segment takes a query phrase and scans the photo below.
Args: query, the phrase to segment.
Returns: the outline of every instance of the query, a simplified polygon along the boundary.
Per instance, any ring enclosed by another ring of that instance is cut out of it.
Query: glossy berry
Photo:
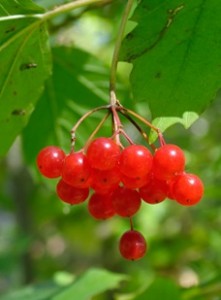
[[[125,259],[132,260],[136,260],[141,258],[145,255],[147,248],[146,242],[145,239],[141,233],[137,231],[133,230],[128,230],[130,231],[125,232],[122,236],[119,243],[119,249],[121,254]]]
[[[85,201],[87,198],[89,194],[89,189],[87,188],[82,189],[76,188],[68,184],[61,179],[58,183],[57,186],[57,194],[59,198],[63,201],[72,205],[74,204],[78,204]]]
[[[62,179],[67,183],[75,187],[82,188],[88,187],[90,183],[89,182],[89,178],[91,170],[89,163],[86,156],[82,153],[71,153],[65,158],[62,170]]]
[[[91,175],[91,188],[93,188],[97,193],[101,193],[103,194],[112,191],[117,188],[120,182],[120,173],[118,168],[116,166],[115,168],[108,170],[103,170],[93,169]]]
[[[150,178],[149,174],[145,176],[132,178],[133,177],[129,177],[123,174],[121,174],[121,180],[124,186],[130,189],[135,189],[140,188],[145,185],[149,182]]]
[[[120,170],[125,176],[133,178],[146,176],[150,172],[152,165],[152,155],[149,150],[145,147],[141,145],[130,145],[123,150],[120,156],[119,165]]]
[[[178,175],[172,186],[172,194],[175,200],[179,203],[186,206],[190,206],[198,203],[201,199],[203,195],[204,191],[204,186],[200,178],[197,176],[193,174],[188,173],[184,173],[180,175]]]
[[[117,165],[120,153],[120,148],[112,139],[103,137],[100,137],[91,142],[89,146],[88,147],[86,155],[92,168],[98,169],[101,170],[109,170],[113,168]]]
[[[136,190],[132,190],[124,187],[118,187],[112,194],[112,196],[111,196],[114,209],[117,214],[123,217],[130,217],[134,215],[139,209],[141,205],[141,200],[139,194]]]
[[[112,201],[110,197],[110,195],[106,194],[107,195],[103,195],[95,193],[90,197],[88,204],[88,210],[91,215],[92,216],[96,219],[104,219],[111,218],[115,213],[114,209],[113,208]]]
[[[142,199],[147,203],[152,204],[156,204],[161,202],[166,199],[167,195],[168,186],[167,186],[166,182],[155,179],[157,178],[152,177],[148,183],[144,186],[139,189],[139,192]]]
[[[39,153],[37,157],[37,165],[39,170],[41,174],[48,178],[56,178],[61,176],[61,172],[65,155],[64,151],[58,147],[54,146],[49,146],[44,148],[39,152]]]
[[[175,175],[179,173],[184,172],[183,171],[185,167],[185,157],[183,151],[178,146],[170,144],[166,144],[158,149],[156,151],[153,158],[153,170],[155,177],[159,179],[160,180],[168,180],[172,178]]]

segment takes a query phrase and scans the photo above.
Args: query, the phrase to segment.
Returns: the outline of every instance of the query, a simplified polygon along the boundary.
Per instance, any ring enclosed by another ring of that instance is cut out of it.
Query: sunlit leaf
[[[45,79],[49,76],[51,63],[50,56],[50,50],[48,46],[48,36],[46,26],[40,22],[41,15],[38,13],[43,11],[31,1],[26,0],[24,1],[1,1],[0,8],[0,65],[1,69],[0,76],[0,133],[1,137],[0,146],[0,156],[3,156],[8,150],[15,138],[27,123],[29,118],[42,91]]]
[[[152,123],[154,126],[158,128],[163,132],[170,127],[175,124],[178,123],[182,124],[186,129],[190,126],[198,119],[198,115],[194,112],[185,112],[182,118],[178,117],[159,117],[154,119]],[[151,131],[149,138],[150,142],[154,142],[157,137],[157,135],[155,131]]]
[[[97,295],[107,290],[117,288],[120,282],[126,278],[125,275],[116,274],[106,270],[98,269],[90,269],[70,287],[65,290],[59,294],[52,298],[52,300],[62,300],[77,299],[86,300],[91,299],[92,296]]]
[[[137,23],[137,25],[134,30],[128,34],[124,41],[121,57],[124,60],[133,63],[133,69],[131,75],[131,83],[135,101],[146,101],[149,105],[153,118],[169,116],[178,117],[182,116],[186,111],[191,111],[198,114],[202,112],[214,98],[221,85],[221,69],[220,65],[221,57],[221,2],[217,0],[206,1],[202,0],[191,1],[187,0],[141,0],[131,19]]]

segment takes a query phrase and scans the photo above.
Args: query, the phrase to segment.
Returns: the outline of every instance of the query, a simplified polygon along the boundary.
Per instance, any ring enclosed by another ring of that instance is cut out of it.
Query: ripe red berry
[[[123,150],[120,156],[119,165],[120,171],[125,175],[132,178],[139,177],[143,177],[147,175],[150,171],[152,166],[152,155],[149,150],[145,147],[141,145],[130,145]]]
[[[146,242],[145,239],[141,233],[137,231],[133,230],[129,230],[122,235],[119,244],[119,249],[121,254],[125,259],[132,260],[136,260],[141,258],[145,255],[147,248]]]
[[[168,187],[165,181],[161,181],[156,179],[157,178],[152,177],[148,183],[144,186],[139,189],[140,195],[142,199],[146,202],[150,204],[156,204],[161,202],[166,199]]]
[[[97,193],[101,193],[103,194],[112,191],[117,188],[120,182],[120,173],[118,168],[116,166],[115,168],[108,170],[103,170],[93,169],[91,175],[91,188],[93,188]]]
[[[120,153],[120,148],[112,139],[103,137],[100,137],[91,142],[89,146],[88,147],[86,155],[92,168],[98,169],[101,170],[109,170],[113,168],[117,165]]]
[[[121,180],[124,186],[130,189],[136,189],[141,187],[145,185],[149,182],[150,178],[149,174],[145,176],[132,178],[133,177],[129,177],[123,174],[121,174]]]
[[[58,183],[57,186],[57,194],[59,198],[63,201],[72,205],[74,204],[78,204],[85,201],[87,198],[89,194],[89,190],[88,188],[80,189],[72,186],[68,184],[61,179]]]
[[[179,203],[186,206],[189,206],[197,204],[201,199],[203,195],[204,191],[204,186],[200,178],[197,176],[193,174],[188,173],[184,173],[182,174],[177,176],[177,177],[172,186],[172,194],[175,200]]]
[[[110,195],[106,194],[107,195],[103,195],[95,193],[90,197],[88,204],[88,209],[90,214],[96,219],[104,219],[111,218],[115,213],[114,209],[113,208],[112,201]]]
[[[153,172],[156,178],[160,180],[168,180],[172,178],[175,175],[179,173],[184,172],[183,171],[185,167],[185,157],[183,151],[178,146],[170,144],[167,144],[157,149],[153,157]]]
[[[58,147],[54,146],[49,146],[44,148],[39,152],[39,153],[37,157],[37,165],[40,172],[40,173],[46,177],[51,178],[56,178],[60,176],[61,176],[61,172],[63,163],[65,156],[65,154],[63,150]]]
[[[82,153],[71,153],[65,158],[62,170],[62,179],[67,183],[75,187],[82,188],[88,187],[90,183],[89,182],[89,178],[91,170],[89,163],[86,156]]]
[[[139,194],[136,190],[132,190],[124,187],[118,187],[112,194],[112,196],[111,196],[114,209],[117,214],[123,217],[130,217],[134,215],[139,209],[141,205],[141,200]]]

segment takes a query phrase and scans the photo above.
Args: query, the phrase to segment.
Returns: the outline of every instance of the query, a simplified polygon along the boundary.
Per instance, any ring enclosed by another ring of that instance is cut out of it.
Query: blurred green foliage
[[[68,151],[68,134],[78,117],[89,108],[95,107],[97,103],[108,100],[99,98],[96,92],[92,88],[91,95],[99,100],[82,99],[79,91],[75,96],[74,86],[79,83],[72,73],[73,79],[73,91],[68,94],[68,102],[60,102],[57,112],[60,122],[49,116],[50,112],[42,108],[40,115],[38,110],[43,104],[44,94],[25,131],[16,141],[4,159],[0,160],[0,298],[7,300],[30,299],[37,300],[56,299],[83,299],[105,300],[109,299],[126,300],[134,299],[141,300],[169,299],[174,300],[221,300],[221,258],[220,254],[221,244],[221,208],[219,204],[221,197],[221,153],[220,149],[221,103],[219,95],[203,115],[187,130],[180,125],[169,128],[164,135],[166,141],[177,144],[184,149],[187,159],[187,170],[199,175],[205,183],[205,197],[196,207],[182,207],[170,200],[153,206],[143,204],[141,211],[134,217],[135,228],[141,231],[147,239],[149,247],[148,253],[143,259],[136,262],[124,261],[118,251],[118,238],[129,226],[128,220],[117,217],[103,222],[94,220],[90,217],[85,203],[79,206],[71,207],[62,203],[57,198],[55,191],[56,182],[43,178],[36,172],[35,157],[40,148],[50,142],[58,141]],[[86,51],[96,56],[84,66],[93,66],[97,58],[102,62],[101,73],[105,75],[102,79],[95,75],[98,91],[104,93],[107,88],[107,72],[113,47],[113,43],[124,2],[115,0],[113,4],[96,9],[71,13],[50,22],[51,44],[57,47],[78,45],[86,56]],[[119,73],[119,87],[122,103],[126,103],[130,94],[128,90],[128,74],[131,67],[121,63]],[[93,128],[100,117],[99,113],[96,118],[91,119],[79,130],[80,145],[88,138],[88,128]],[[149,117],[147,104],[131,102],[130,106],[139,113],[146,111],[145,117]],[[140,136],[126,123],[127,130],[136,142],[141,142]],[[64,1],[39,1],[35,2],[48,8]],[[75,284],[89,294],[77,296]],[[104,127],[103,134],[109,134],[108,128]],[[62,89],[56,84],[59,97]],[[90,77],[85,86],[89,88]],[[54,138],[58,131],[58,139]],[[65,86],[64,91],[69,93]]]

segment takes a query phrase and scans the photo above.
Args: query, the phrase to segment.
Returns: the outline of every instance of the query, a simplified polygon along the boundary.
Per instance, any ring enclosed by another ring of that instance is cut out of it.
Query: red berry
[[[132,260],[136,260],[141,258],[145,255],[147,248],[146,242],[145,239],[141,233],[137,231],[133,230],[128,230],[130,231],[125,232],[122,236],[119,243],[119,249],[121,254],[125,259]]]
[[[120,171],[125,175],[132,178],[145,176],[150,172],[152,165],[152,155],[149,150],[145,147],[141,145],[131,145],[129,146],[123,150],[120,156],[119,165]]]
[[[134,189],[139,188],[147,184],[150,179],[150,176],[148,175],[140,177],[134,177],[136,178],[129,177],[123,174],[121,174],[121,180],[124,186],[130,189]]]
[[[80,189],[72,186],[68,184],[61,179],[58,183],[57,186],[57,194],[59,198],[63,201],[72,205],[74,204],[78,204],[85,201],[87,198],[89,194],[89,190],[88,188]]]
[[[82,188],[88,187],[90,183],[89,180],[91,169],[86,156],[82,153],[70,153],[66,158],[63,165],[62,172],[62,179],[67,183],[75,187]]]
[[[88,145],[87,153],[86,153],[90,164],[92,168],[98,169],[101,170],[109,170],[113,168],[117,165],[120,153],[120,148],[112,139],[108,138],[100,137],[91,142],[89,146]]]
[[[111,197],[112,199],[114,209],[117,214],[123,217],[130,217],[134,215],[139,209],[141,205],[141,200],[139,194],[136,190],[132,190],[124,187],[118,187],[113,193]]]
[[[158,149],[156,151],[153,158],[153,172],[156,178],[160,180],[168,180],[177,174],[183,172],[183,171],[185,167],[185,157],[183,151],[178,146],[170,144],[166,144]]]
[[[110,195],[103,195],[95,193],[94,193],[89,200],[88,205],[88,209],[90,214],[96,219],[104,219],[111,218],[115,213],[114,209],[113,208],[112,201]]]
[[[180,174],[173,176],[171,179],[167,181],[167,197],[172,200],[176,200],[174,199],[173,190],[174,190],[173,186],[177,179]]]
[[[120,173],[118,168],[116,166],[115,168],[108,170],[102,170],[94,169],[92,170],[91,181],[91,188],[92,188],[98,193],[107,193],[117,188],[120,182]]]
[[[201,199],[203,195],[204,191],[204,186],[200,178],[197,176],[193,174],[188,173],[184,173],[182,174],[177,176],[177,178],[174,182],[172,186],[172,194],[175,200],[179,203],[186,206],[190,206],[198,203]]]
[[[152,177],[148,183],[144,186],[139,189],[140,195],[143,200],[148,203],[153,204],[159,203],[166,199],[167,195],[168,186],[167,186],[166,182],[155,179],[157,178]]]
[[[40,173],[46,177],[51,178],[56,178],[60,176],[61,176],[61,172],[63,163],[65,156],[65,154],[63,150],[58,147],[54,146],[49,146],[44,148],[39,152],[39,153],[37,157],[37,165],[40,172]]]

